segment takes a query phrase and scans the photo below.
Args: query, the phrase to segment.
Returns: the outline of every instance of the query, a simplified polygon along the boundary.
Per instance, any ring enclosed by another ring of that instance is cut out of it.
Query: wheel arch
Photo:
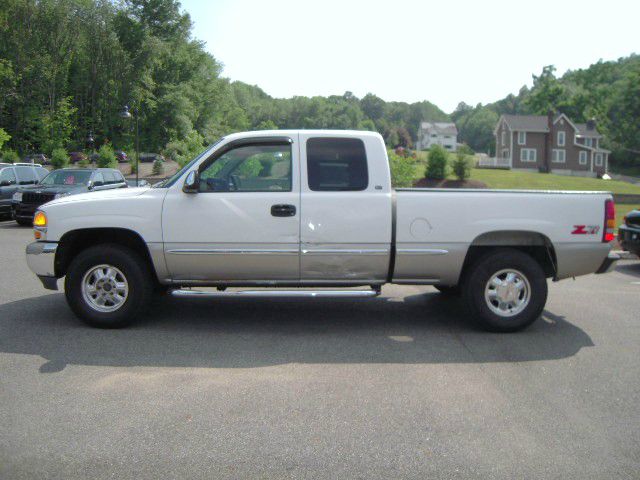
[[[539,232],[522,230],[499,230],[495,231],[486,232],[477,236],[469,246],[465,258],[460,277],[461,281],[464,277],[467,269],[476,261],[483,256],[497,248],[512,248],[526,253],[539,263],[543,269],[547,278],[555,278],[557,275],[557,259],[555,249],[550,239],[545,235]]]
[[[130,248],[141,256],[145,261],[153,276],[157,282],[158,276],[156,270],[148,245],[138,233],[132,230],[124,228],[107,228],[101,227],[97,228],[78,229],[67,232],[61,237],[59,242],[54,265],[56,277],[60,278],[66,275],[67,270],[72,260],[82,251],[89,247],[101,244],[117,244]]]

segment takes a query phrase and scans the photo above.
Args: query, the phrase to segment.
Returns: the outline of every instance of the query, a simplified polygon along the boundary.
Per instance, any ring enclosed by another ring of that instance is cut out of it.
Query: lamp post
[[[138,110],[135,106],[133,109],[133,115],[131,113],[128,105],[124,105],[120,113],[120,117],[124,119],[129,119],[133,116],[135,117],[135,137],[136,171],[136,187],[138,186],[139,172],[139,117]]]

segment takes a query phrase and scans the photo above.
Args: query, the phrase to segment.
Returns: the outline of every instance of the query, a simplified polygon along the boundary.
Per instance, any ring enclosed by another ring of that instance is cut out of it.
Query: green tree
[[[447,152],[441,145],[433,145],[430,149],[428,156],[428,161],[425,176],[429,179],[445,179],[447,175]]]
[[[67,167],[69,164],[69,157],[66,151],[62,148],[56,148],[52,150],[51,159],[51,163],[54,169],[59,169]]]
[[[15,150],[9,149],[2,151],[2,162],[7,163],[11,163],[11,164],[15,163],[20,162],[20,156]]]
[[[0,150],[2,150],[3,145],[11,139],[11,137],[4,129],[0,128]]]
[[[550,110],[555,110],[561,107],[564,103],[566,99],[566,91],[564,87],[555,76],[555,68],[552,64],[544,67],[542,72],[539,76],[533,75],[533,87],[525,102],[533,114],[545,115]]]
[[[100,147],[98,154],[98,158],[97,156],[96,166],[100,168],[117,168],[117,160],[113,149],[110,144],[105,144]]]
[[[398,155],[392,150],[388,150],[388,155],[391,174],[392,186],[398,188],[413,186],[415,179],[415,173],[416,167],[414,159]]]
[[[463,181],[469,178],[471,173],[471,162],[464,149],[460,148],[456,153],[455,159],[452,163],[452,168],[453,172],[458,180]]]

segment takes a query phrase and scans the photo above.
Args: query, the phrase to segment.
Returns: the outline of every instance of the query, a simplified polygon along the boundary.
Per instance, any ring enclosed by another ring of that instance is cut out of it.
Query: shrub
[[[447,174],[447,151],[441,146],[437,145],[433,145],[429,151],[427,168],[425,174],[426,178],[433,179],[438,179],[438,180],[446,178]]]
[[[136,161],[136,154],[134,153],[130,155],[128,155],[128,162],[130,166],[130,174],[134,174],[137,172],[138,166],[137,162]]]
[[[259,176],[260,172],[262,171],[263,167],[259,159],[255,158],[250,158],[242,163],[237,170],[237,175],[245,177],[255,177]]]
[[[175,140],[168,143],[162,153],[165,157],[177,162],[182,166],[183,166],[197,155],[202,152],[204,143],[204,137],[194,130],[187,135],[183,140]]]
[[[20,157],[19,154],[14,150],[8,149],[3,152],[2,153],[2,162],[7,163],[16,163],[20,161]]]
[[[60,169],[65,167],[69,165],[69,157],[65,149],[61,148],[55,148],[52,152],[51,160],[51,164],[54,170]]]
[[[158,158],[158,159],[154,160],[152,168],[152,174],[155,175],[161,175],[164,171],[164,164],[162,160]]]
[[[470,177],[471,169],[471,163],[469,159],[465,154],[464,151],[459,151],[456,153],[456,157],[452,164],[452,169],[454,173],[458,180],[463,181]]]
[[[117,168],[117,161],[114,152],[113,148],[108,144],[104,144],[99,149],[96,163],[97,167],[102,168]]]
[[[80,168],[88,168],[89,166],[89,161],[87,157],[86,156],[76,163],[76,166]]]
[[[415,171],[415,162],[413,159],[404,157],[397,154],[392,151],[388,152],[392,184],[393,187],[409,187],[413,186]]]

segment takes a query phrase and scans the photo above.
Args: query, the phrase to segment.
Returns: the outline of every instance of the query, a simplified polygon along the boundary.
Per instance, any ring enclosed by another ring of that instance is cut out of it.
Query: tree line
[[[118,149],[133,151],[133,122],[119,115],[126,104],[139,120],[141,151],[161,152],[181,162],[221,136],[234,131],[274,128],[327,128],[376,130],[382,134],[390,147],[413,147],[421,121],[455,121],[460,131],[459,140],[479,151],[492,150],[494,127],[500,113],[545,113],[550,107],[569,114],[578,123],[595,116],[614,151],[613,161],[634,161],[633,150],[640,150],[638,128],[640,88],[640,57],[633,56],[614,62],[600,62],[587,69],[568,73],[557,79],[551,66],[534,78],[534,86],[492,104],[472,106],[461,103],[450,116],[428,101],[412,103],[385,101],[371,93],[359,98],[349,92],[329,97],[273,98],[257,87],[222,77],[222,66],[192,34],[192,21],[176,0],[0,0],[0,146],[8,159],[34,152],[50,154],[56,149],[83,150],[109,144]]]

